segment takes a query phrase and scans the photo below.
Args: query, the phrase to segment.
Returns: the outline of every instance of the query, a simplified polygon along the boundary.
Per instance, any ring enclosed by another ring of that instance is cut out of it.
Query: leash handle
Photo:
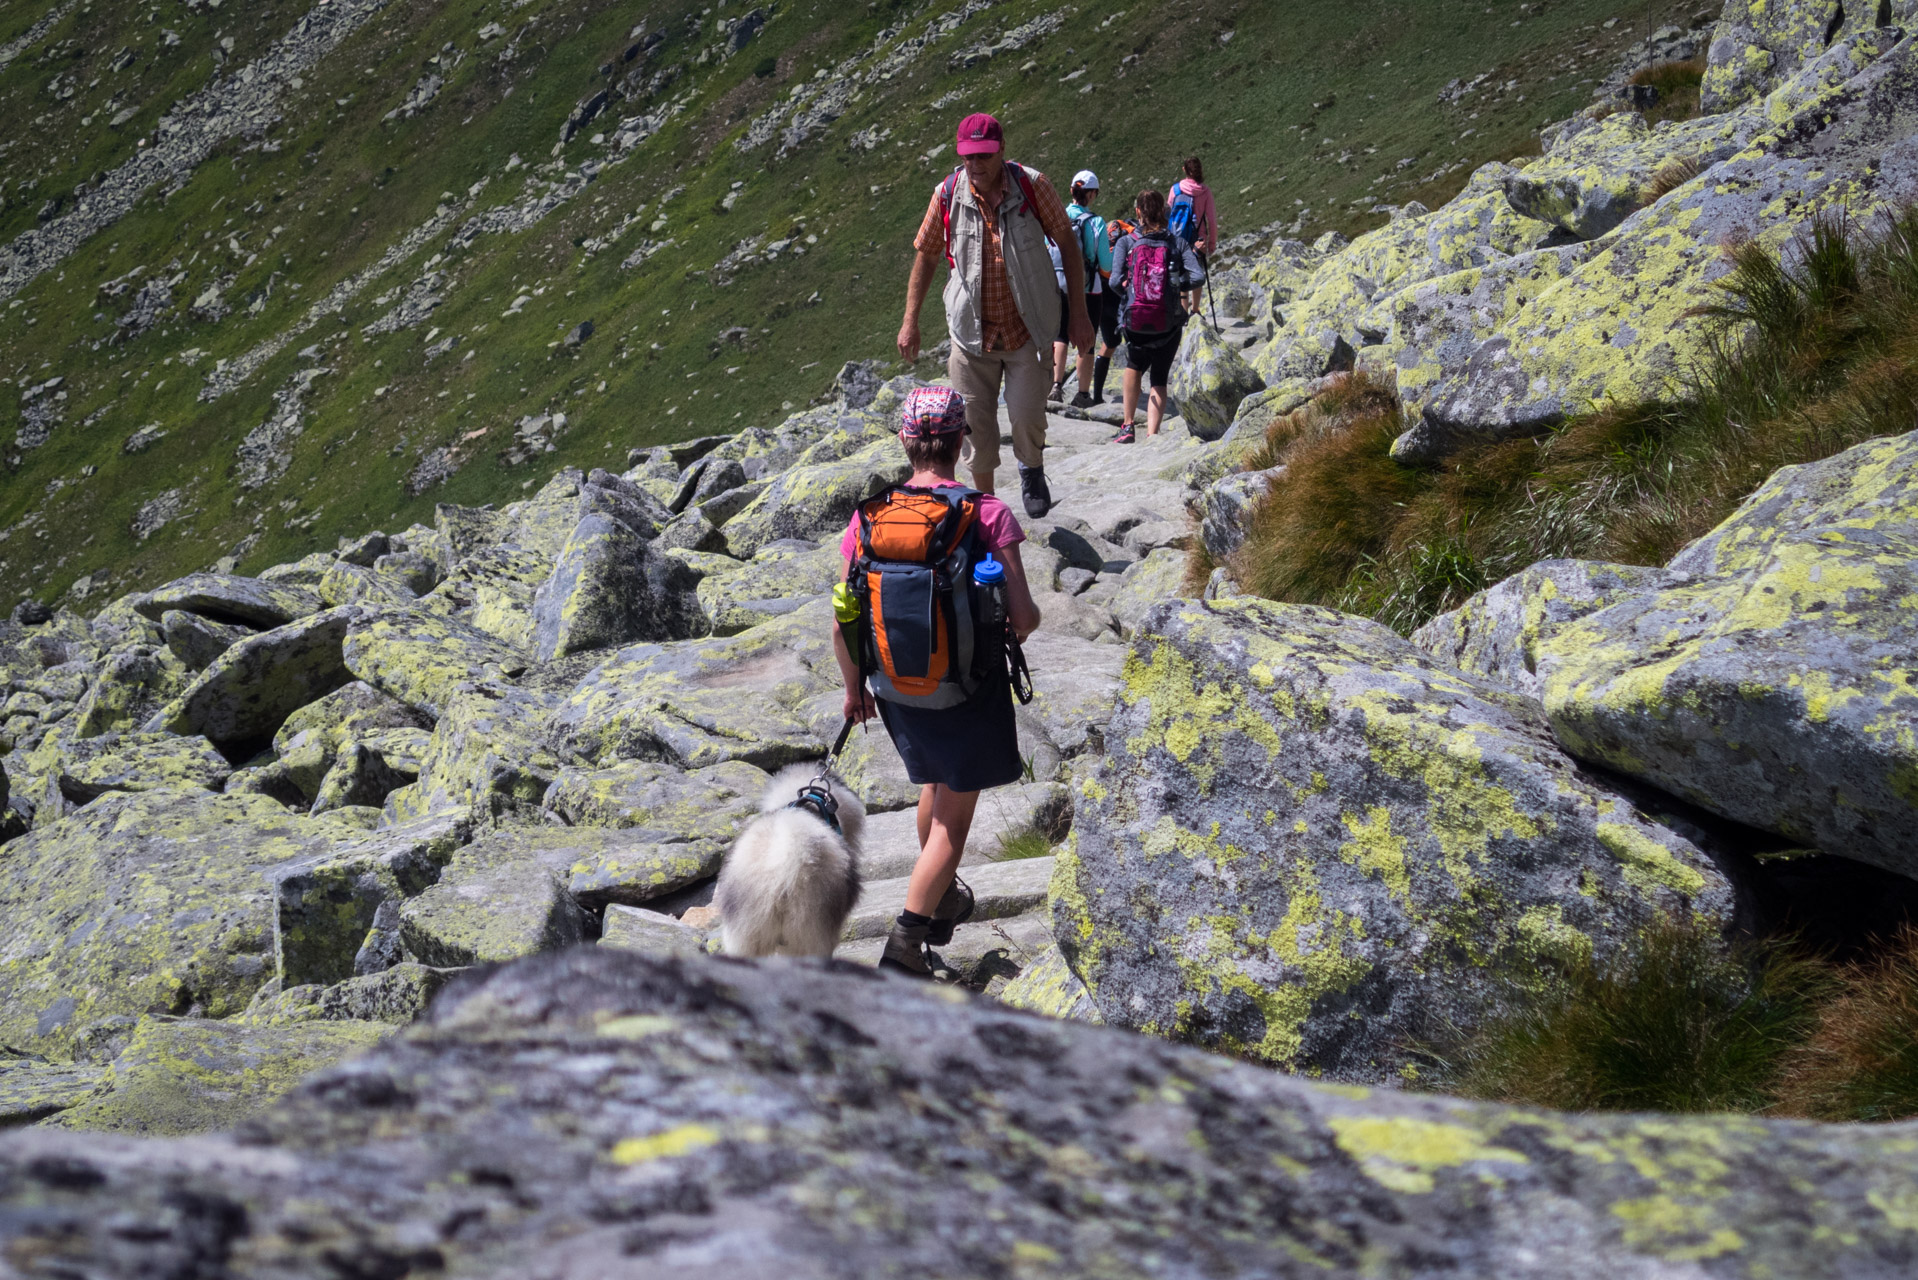
[[[845,720],[839,733],[826,759],[829,765],[841,753],[855,724],[854,718],[848,716]]]

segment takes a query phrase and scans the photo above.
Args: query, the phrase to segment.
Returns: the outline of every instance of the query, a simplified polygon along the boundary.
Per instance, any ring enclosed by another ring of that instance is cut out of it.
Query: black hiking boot
[[[1077,392],[1070,403],[1070,407],[1081,410],[1093,407],[1101,402],[1089,392],[1083,389]]]
[[[1042,467],[1028,468],[1020,467],[1021,489],[1024,508],[1030,518],[1041,518],[1047,514],[1053,505]]]
[[[952,940],[955,928],[969,920],[975,910],[975,899],[973,893],[963,880],[956,877],[935,908],[925,940],[929,946],[947,946]]]
[[[926,952],[926,943],[932,924],[907,926],[895,919],[877,967],[906,973],[918,978],[929,979],[934,975]]]

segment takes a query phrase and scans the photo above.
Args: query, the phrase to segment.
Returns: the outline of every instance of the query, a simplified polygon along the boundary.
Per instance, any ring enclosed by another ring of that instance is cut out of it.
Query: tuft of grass
[[[1512,1011],[1444,1054],[1429,1084],[1464,1096],[1571,1110],[1758,1111],[1771,1107],[1787,1062],[1818,1026],[1819,1009],[1836,985],[1829,966],[1780,947],[1725,947],[1708,930],[1689,920],[1660,919],[1651,925],[1609,965],[1580,964],[1542,990],[1514,991]]]
[[[1052,841],[1046,832],[1035,826],[1030,825],[1002,834],[995,860],[1020,860],[1046,857],[1052,853]]]
[[[1640,113],[1649,125],[1665,120],[1680,121],[1692,119],[1699,113],[1701,84],[1706,68],[1706,61],[1702,57],[1688,60],[1659,62],[1645,68],[1630,77],[1630,84],[1651,86],[1659,90],[1657,103]]]
[[[1786,1059],[1778,1110],[1788,1114],[1833,1121],[1891,1121],[1918,1115],[1918,932],[1907,926],[1880,957],[1852,968],[1845,990],[1825,1008],[1816,1032]]]
[[[1704,169],[1703,162],[1697,157],[1686,157],[1669,163],[1660,169],[1653,177],[1645,192],[1646,203],[1654,202],[1698,176]]]
[[[1287,466],[1253,517],[1231,567],[1245,589],[1275,599],[1319,604],[1369,614],[1404,632],[1539,559],[1564,556],[1656,565],[1714,527],[1780,467],[1819,460],[1870,438],[1907,431],[1918,418],[1918,209],[1909,209],[1869,230],[1837,219],[1813,223],[1781,259],[1751,243],[1734,246],[1722,302],[1706,311],[1719,325],[1689,392],[1681,401],[1611,406],[1540,437],[1467,447],[1431,470],[1402,467],[1386,454],[1400,427],[1400,410],[1382,390],[1354,376],[1345,390],[1275,424],[1254,466]]]

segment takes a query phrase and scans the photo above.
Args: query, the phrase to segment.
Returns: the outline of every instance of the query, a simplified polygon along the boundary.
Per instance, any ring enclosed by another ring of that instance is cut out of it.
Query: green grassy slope
[[[265,132],[239,133],[0,306],[0,600],[83,591],[90,603],[234,555],[243,572],[332,544],[336,536],[429,518],[433,503],[507,501],[561,464],[623,466],[627,448],[766,422],[819,393],[844,359],[887,356],[898,321],[911,235],[965,111],[989,108],[1006,120],[1014,154],[1060,178],[1091,165],[1114,195],[1166,182],[1187,150],[1204,155],[1228,233],[1284,220],[1301,236],[1373,226],[1378,202],[1442,201],[1478,163],[1526,151],[1537,126],[1575,111],[1647,23],[1690,19],[1670,4],[1601,0],[1115,4],[781,1],[754,39],[727,53],[724,30],[748,5],[393,0],[287,91]],[[305,11],[292,2],[92,0],[65,13],[0,71],[0,237],[13,238],[136,153],[173,102],[262,55]],[[751,126],[800,90],[806,108],[846,76],[861,80],[841,115],[793,146],[737,147]],[[285,469],[253,489],[237,452],[302,370],[318,369],[278,450]],[[469,217],[545,195],[553,208],[525,228],[449,243]],[[366,333],[431,268],[439,304],[418,326]],[[157,324],[124,341],[120,319],[150,279],[173,282]],[[228,394],[201,400],[209,373],[279,339],[284,342]],[[628,91],[555,153],[562,125],[579,102],[610,84]],[[965,67],[957,56],[1049,14],[1058,29]],[[0,8],[0,47],[58,8],[16,0]],[[517,420],[558,410],[568,421],[533,451],[513,447]],[[295,336],[314,304],[385,256],[390,266]],[[14,446],[25,416],[61,392],[56,423],[37,449]],[[387,118],[429,73],[445,84],[416,115]],[[738,244],[784,241],[785,252],[716,271]],[[622,152],[620,123],[669,116],[655,134]],[[451,476],[413,495],[406,484],[431,457]],[[142,541],[129,527],[142,509],[167,521]],[[147,426],[165,434],[138,454],[122,443]],[[1441,104],[1444,84],[1478,77],[1474,92]],[[623,265],[644,241],[673,242],[633,268]],[[596,329],[577,349],[560,340],[584,319]],[[25,406],[20,395],[57,375],[65,382]],[[629,62],[623,55],[648,32],[664,38]]]

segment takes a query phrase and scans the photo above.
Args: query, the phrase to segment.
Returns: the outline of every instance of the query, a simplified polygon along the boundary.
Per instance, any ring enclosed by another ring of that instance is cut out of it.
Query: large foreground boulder
[[[131,1028],[133,1018],[150,1011],[218,1017],[240,1012],[272,971],[273,895],[269,878],[275,868],[317,855],[348,833],[327,820],[296,817],[265,795],[156,790],[111,794],[6,846],[6,875],[0,878],[0,1043],[52,1056],[69,1056]]]
[[[1241,400],[1266,388],[1264,379],[1245,361],[1238,347],[1228,343],[1203,321],[1190,325],[1171,372],[1168,390],[1192,434],[1202,440],[1217,440],[1233,422]]]
[[[1332,1078],[1370,1082],[1395,1079],[1419,1047],[1476,1025],[1510,990],[1563,964],[1606,957],[1659,913],[1677,913],[1729,927],[1735,898],[1723,874],[1695,847],[1583,773],[1556,747],[1537,704],[1439,664],[1382,625],[1322,609],[1240,598],[1165,604],[1149,615],[1133,645],[1100,767],[1081,785],[1071,845],[1060,855],[1051,895],[1058,942],[1107,1022],[1217,1046]]]
[[[857,970],[583,949],[511,967],[436,1004],[429,1023],[312,1079],[235,1135],[182,1142],[26,1129],[0,1147],[0,1194],[10,1257],[32,1259],[45,1275],[454,1275],[582,1280],[613,1275],[855,1277],[926,1275],[1151,1277],[1498,1276],[1508,1280],[1621,1277],[1891,1276],[1911,1264],[1909,1149],[1918,1126],[1815,1126],[1732,1117],[1574,1116],[1316,1084],[1113,1030],[1059,1023]]]
[[[1537,668],[1554,731],[1573,754],[1637,776],[1723,816],[1905,875],[1918,875],[1918,615],[1918,433],[1866,443],[1820,462],[1780,470],[1719,528],[1678,554],[1657,584],[1560,629],[1537,646]]]

